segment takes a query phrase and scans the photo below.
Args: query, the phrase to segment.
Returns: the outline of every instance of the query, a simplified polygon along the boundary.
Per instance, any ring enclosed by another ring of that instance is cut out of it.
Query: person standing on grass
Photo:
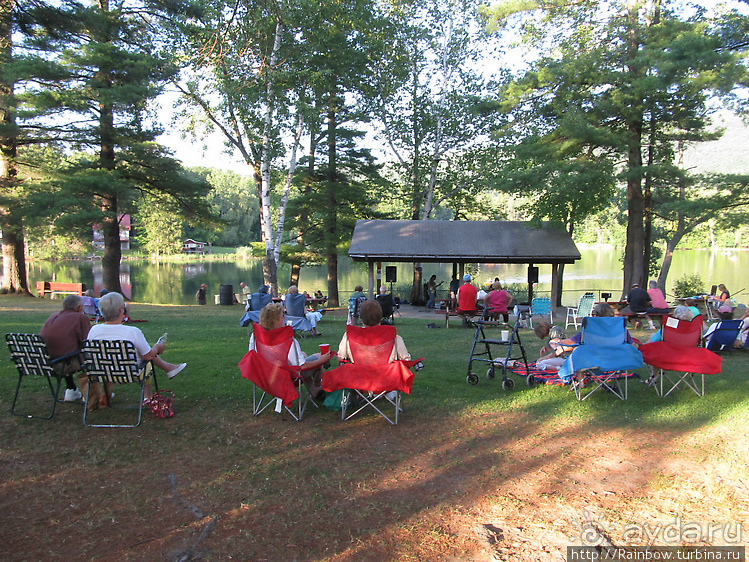
[[[196,294],[196,299],[198,303],[198,305],[205,305],[207,304],[207,300],[206,295],[207,285],[202,283],[199,289]]]
[[[67,295],[63,301],[62,310],[51,315],[44,324],[39,334],[45,342],[50,358],[54,360],[81,350],[83,341],[87,338],[91,326],[89,318],[83,313],[83,298],[76,295]],[[76,355],[53,364],[53,369],[58,376],[64,375],[67,388],[64,397],[64,402],[74,402],[82,397],[81,391],[77,388],[73,378],[74,373],[81,371],[82,367],[80,356]],[[78,379],[84,389],[87,382],[87,378],[84,372]]]
[[[186,367],[186,363],[174,364],[165,361],[159,356],[165,351],[166,345],[161,343],[150,346],[141,330],[133,326],[122,325],[125,315],[125,304],[123,296],[116,292],[111,292],[100,299],[99,306],[106,323],[92,326],[88,336],[88,340],[100,340],[115,341],[120,340],[129,341],[134,345],[139,362],[153,361],[155,366],[165,371],[170,379],[177,375]],[[146,384],[145,399],[149,401],[152,396],[150,378]],[[111,397],[111,390],[107,389],[107,402]]]

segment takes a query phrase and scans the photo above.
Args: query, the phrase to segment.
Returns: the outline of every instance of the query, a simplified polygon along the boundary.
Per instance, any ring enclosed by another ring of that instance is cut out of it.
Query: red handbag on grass
[[[168,390],[160,390],[153,395],[150,401],[149,406],[151,411],[156,417],[163,418],[169,418],[174,416],[174,411],[173,406],[175,394]],[[167,396],[167,392],[170,396]]]

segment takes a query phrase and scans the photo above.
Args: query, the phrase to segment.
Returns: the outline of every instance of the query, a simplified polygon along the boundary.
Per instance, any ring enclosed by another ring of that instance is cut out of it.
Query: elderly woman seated
[[[315,354],[307,356],[302,350],[297,340],[293,337],[287,358],[289,365],[300,367],[303,374],[303,380],[313,398],[318,399],[323,397],[323,392],[320,387],[320,375],[323,366],[330,361],[330,352],[321,355]],[[284,306],[279,303],[270,303],[263,308],[260,314],[259,323],[265,330],[272,330],[285,327]],[[254,333],[250,336],[249,345],[250,350],[256,351],[255,337]]]
[[[680,320],[691,322],[694,316],[692,311],[689,306],[680,305],[675,308],[673,312],[672,316]],[[648,341],[648,343],[662,341],[662,327],[652,334],[652,335]]]

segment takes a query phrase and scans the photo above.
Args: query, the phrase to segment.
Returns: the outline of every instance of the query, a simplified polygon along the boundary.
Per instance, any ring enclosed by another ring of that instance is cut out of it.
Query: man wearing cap
[[[270,285],[261,284],[258,288],[257,292],[251,294],[248,300],[246,311],[257,311],[258,313],[268,304],[272,301],[272,297],[269,292],[270,290]],[[252,321],[258,321],[257,319]]]
[[[471,283],[471,278],[470,274],[465,274],[463,277],[463,284],[459,287],[457,295],[458,305],[456,313],[460,315],[465,315],[463,318],[464,324],[467,323],[467,317],[468,315],[472,316],[477,314],[477,309],[476,305],[477,297],[477,289]]]

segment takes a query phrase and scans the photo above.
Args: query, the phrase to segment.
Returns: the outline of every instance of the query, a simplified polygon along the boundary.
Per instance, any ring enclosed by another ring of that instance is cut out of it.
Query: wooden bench
[[[40,297],[44,299],[45,293],[50,293],[50,295],[59,294],[75,294],[82,297],[86,289],[86,283],[74,283],[52,282],[43,281],[45,282],[37,282],[36,287]]]
[[[450,317],[461,317],[472,318],[475,316],[479,316],[483,313],[480,311],[478,311],[474,314],[459,314],[454,310],[450,310],[449,307],[445,309],[436,309],[434,314],[445,315],[445,327],[449,329],[449,321]]]
[[[646,314],[654,319],[658,319],[662,326],[663,320],[663,316],[669,315],[673,312],[671,311],[667,312],[654,313],[638,312],[640,313],[634,312],[627,313],[617,312],[615,316],[621,316],[627,318],[627,322],[628,321],[633,318],[644,318]]]

